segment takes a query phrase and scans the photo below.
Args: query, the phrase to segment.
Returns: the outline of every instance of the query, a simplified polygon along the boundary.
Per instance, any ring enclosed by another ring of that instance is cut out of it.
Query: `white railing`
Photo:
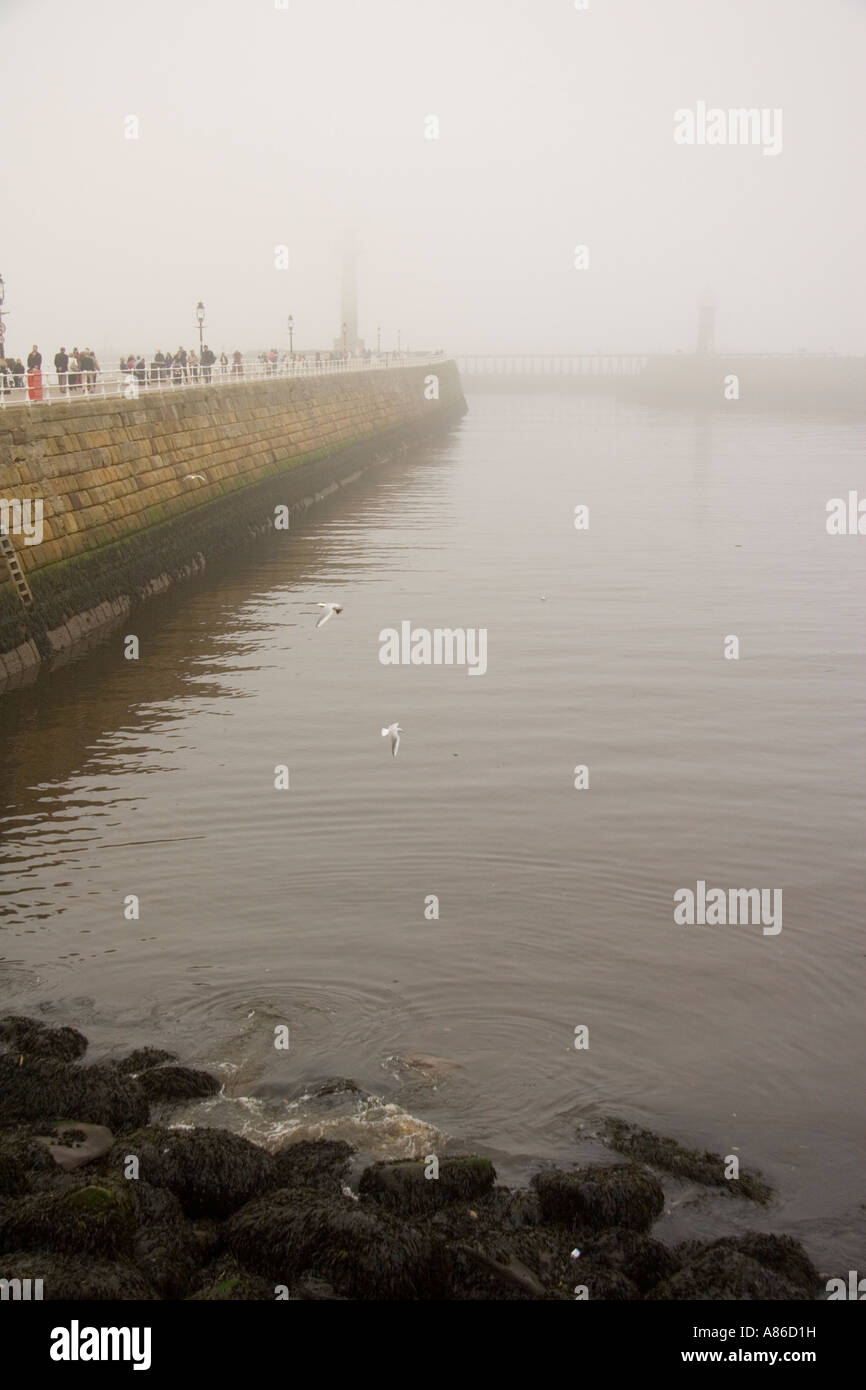
[[[246,383],[305,377],[317,377],[371,370],[387,370],[441,363],[447,355],[441,352],[428,354],[385,353],[367,358],[316,359],[311,355],[285,355],[274,363],[248,356],[239,364],[185,367],[174,364],[167,368],[150,363],[137,371],[66,372],[62,376],[55,371],[42,371],[38,376],[25,370],[24,374],[0,373],[0,407],[68,402],[96,397],[124,397],[131,400],[154,393],[173,393],[182,390],[242,385]]]
[[[727,360],[773,360],[787,364],[803,360],[834,360],[842,362],[861,362],[863,358],[828,352],[751,353],[732,350],[709,353],[633,353],[613,352],[577,353],[524,353],[506,354],[486,353],[456,354],[455,360],[462,375],[501,376],[551,375],[558,376],[638,376],[649,366],[658,363],[666,365],[673,361],[679,365],[720,362]]]
[[[540,375],[563,376],[639,376],[650,360],[647,354],[611,353],[564,354],[480,354],[458,355],[456,359],[460,373],[469,376],[535,376]]]

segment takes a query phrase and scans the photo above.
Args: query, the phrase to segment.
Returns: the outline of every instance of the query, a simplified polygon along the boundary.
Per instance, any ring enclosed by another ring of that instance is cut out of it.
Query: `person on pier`
[[[69,361],[69,356],[62,345],[54,358],[54,364],[57,375],[58,384],[61,390],[67,391]]]
[[[28,389],[28,396],[31,401],[42,401],[43,397],[42,372],[42,356],[35,343],[27,359]]]

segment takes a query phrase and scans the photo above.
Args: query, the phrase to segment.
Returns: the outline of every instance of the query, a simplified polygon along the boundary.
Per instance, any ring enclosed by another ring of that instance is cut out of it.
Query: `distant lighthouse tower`
[[[700,355],[712,354],[715,350],[715,305],[709,297],[705,296],[698,307],[698,317],[696,353]]]
[[[343,259],[341,289],[341,321],[340,332],[334,344],[336,351],[341,352],[346,349],[351,355],[361,355],[365,350],[364,343],[358,333],[357,279],[357,252],[353,246],[344,251]]]

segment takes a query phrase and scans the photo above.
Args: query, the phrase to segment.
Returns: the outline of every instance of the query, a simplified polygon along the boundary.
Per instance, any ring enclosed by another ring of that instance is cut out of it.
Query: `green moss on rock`
[[[107,1257],[131,1255],[135,1225],[133,1205],[129,1193],[122,1188],[113,1185],[103,1187],[89,1186],[71,1190],[41,1193],[23,1199],[0,1223],[0,1248],[44,1249],[56,1252]]]
[[[92,1212],[103,1212],[116,1205],[116,1198],[114,1193],[108,1188],[94,1186],[86,1188],[71,1194],[66,1200],[71,1209]]]

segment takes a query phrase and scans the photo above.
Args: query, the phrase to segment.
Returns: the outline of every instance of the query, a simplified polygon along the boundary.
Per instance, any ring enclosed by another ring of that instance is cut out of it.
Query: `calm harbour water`
[[[825,534],[825,504],[863,476],[858,422],[658,411],[566,396],[469,395],[469,415],[449,436],[371,474],[319,507],[288,536],[274,536],[150,605],[71,666],[0,698],[0,826],[4,842],[0,903],[0,1011],[37,1012],[87,1032],[93,1056],[154,1042],[225,1075],[227,1096],[195,1112],[264,1138],[302,1124],[303,1107],[286,1104],[302,1083],[340,1074],[385,1099],[343,1118],[342,1131],[382,1153],[429,1151],[430,1125],[461,1149],[491,1153],[505,1179],[523,1178],[540,1159],[573,1160],[602,1115],[614,1113],[761,1169],[780,1192],[767,1214],[726,1199],[674,1210],[671,1231],[747,1224],[799,1233],[824,1269],[842,1274],[864,1249],[862,1083],[864,744],[866,693],[862,605],[866,541]],[[783,889],[783,928],[674,926],[673,893],[701,879],[710,886]],[[489,669],[382,666],[378,632],[406,620],[418,627],[487,628]],[[395,761],[379,728],[398,719],[405,732]],[[319,599],[344,603],[343,613],[315,631]],[[138,633],[142,659],[124,661],[122,635]],[[273,1049],[276,1023],[291,1028],[290,1052]],[[573,529],[575,504],[590,506],[590,530]],[[290,767],[291,790],[274,790],[274,766]],[[124,920],[124,897],[140,895],[140,920]],[[726,634],[740,637],[740,661],[723,659]],[[574,790],[574,765],[589,765],[590,789]],[[424,920],[428,894],[440,897],[439,921]],[[577,1024],[589,1026],[589,1050],[572,1046]],[[432,1054],[455,1065],[416,1066],[413,1054]]]

